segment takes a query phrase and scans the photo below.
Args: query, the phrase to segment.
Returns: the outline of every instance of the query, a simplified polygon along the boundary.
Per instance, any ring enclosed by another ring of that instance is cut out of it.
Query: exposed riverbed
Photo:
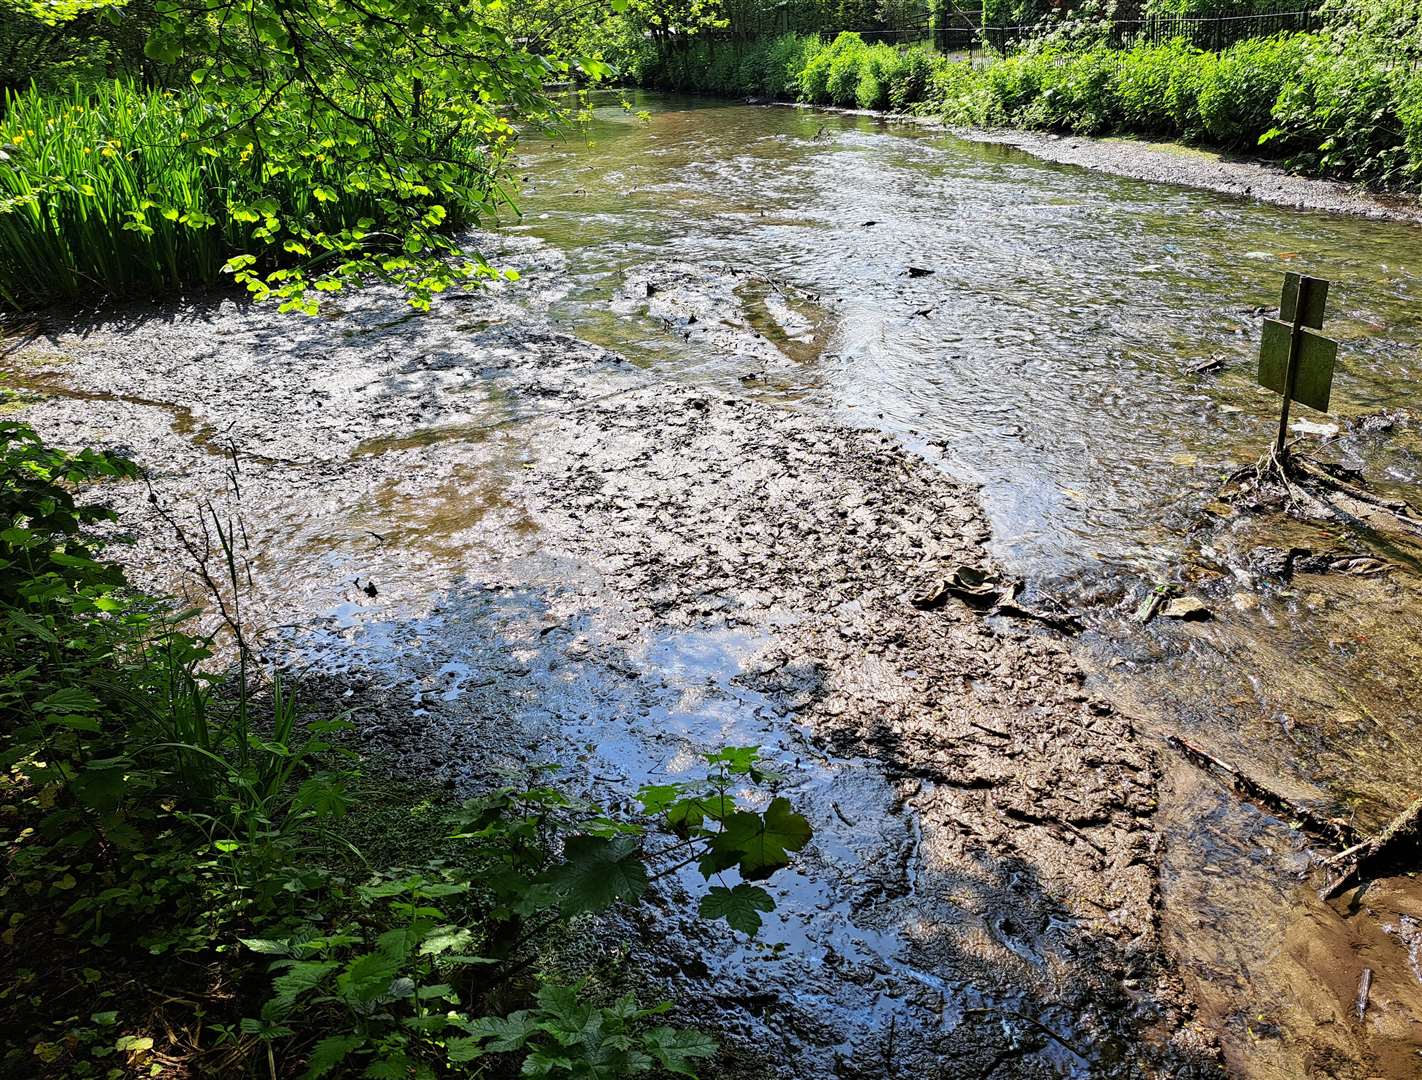
[[[1328,329],[1344,343],[1333,418],[1307,414],[1301,436],[1399,493],[1417,495],[1422,449],[1412,395],[1422,358],[1422,231],[1411,225],[1336,218],[1045,164],[1010,150],[863,117],[649,98],[650,121],[604,106],[583,138],[528,145],[524,217],[487,243],[524,281],[411,318],[380,297],[340,299],[320,320],[295,322],[230,303],[129,311],[87,326],[53,321],[8,357],[23,383],[52,394],[30,412],[53,438],[129,447],[167,504],[225,491],[234,448],[274,657],[342,678],[373,747],[457,785],[477,785],[496,765],[555,756],[588,786],[622,790],[687,766],[691,748],[757,742],[780,763],[818,835],[760,943],[749,947],[666,910],[656,915],[666,977],[695,995],[719,978],[707,1017],[766,1052],[772,1075],[1124,1075],[1128,1069],[1209,1069],[1216,1047],[1239,1076],[1415,1076],[1422,1044],[1422,896],[1403,880],[1324,906],[1311,897],[1306,849],[1290,830],[1171,757],[1158,738],[1178,729],[1289,792],[1376,824],[1422,786],[1414,689],[1422,665],[1418,551],[1343,527],[1240,516],[1212,498],[1220,476],[1267,444],[1275,399],[1251,385],[1260,311],[1276,303],[1280,271],[1299,268],[1334,280]],[[1025,579],[1028,611],[1080,614],[1087,633],[1068,640],[1032,619],[980,616],[956,599],[923,611],[909,601],[960,564]],[[119,494],[142,536],[131,558],[148,580],[167,584],[180,558],[137,486]],[[1271,548],[1380,554],[1388,570],[1374,577],[1281,573]],[[1204,599],[1212,621],[1135,623],[1129,615],[1158,582]],[[1365,1022],[1352,1012],[1360,967],[1376,971]]]

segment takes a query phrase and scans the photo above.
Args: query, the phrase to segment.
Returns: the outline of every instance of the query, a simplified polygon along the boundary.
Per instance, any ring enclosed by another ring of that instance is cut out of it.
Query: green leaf
[[[683,794],[683,787],[678,784],[666,784],[664,785],[645,785],[637,792],[637,799],[641,803],[645,813],[653,815],[662,813]]]
[[[466,1063],[477,1059],[482,1056],[485,1052],[481,1045],[481,1037],[468,1036],[448,1040],[445,1045],[447,1061],[456,1064]]]
[[[366,1044],[366,1037],[358,1034],[328,1036],[316,1043],[308,1059],[306,1072],[303,1074],[306,1080],[315,1080],[328,1074],[347,1057],[353,1052]]]
[[[675,1029],[667,1027],[658,1027],[649,1030],[642,1036],[642,1048],[667,1070],[675,1074],[693,1076],[692,1061],[714,1057],[718,1046],[709,1036],[697,1031]]]
[[[773,911],[775,906],[773,899],[765,890],[757,886],[741,883],[732,888],[715,886],[700,900],[699,911],[702,917],[710,919],[723,919],[733,928],[751,936],[756,934],[762,923],[759,913]]]
[[[775,871],[789,864],[788,852],[801,850],[813,835],[808,820],[793,811],[787,798],[779,797],[771,802],[764,815],[743,811],[735,813],[726,821],[724,830],[711,839],[711,852],[721,860],[733,859],[743,876],[752,880],[767,877]]]
[[[480,1017],[470,1022],[466,1027],[477,1040],[491,1039],[484,1049],[489,1052],[501,1053],[514,1051],[523,1047],[529,1038],[541,1030],[539,1022],[529,1011],[519,1010],[506,1017]]]
[[[71,783],[71,790],[82,803],[103,814],[113,813],[121,802],[127,788],[125,768],[104,768],[96,769],[89,767]]]
[[[632,837],[574,836],[565,842],[565,862],[550,871],[546,879],[560,894],[563,911],[567,914],[605,910],[618,900],[639,897],[647,887],[646,868],[641,860],[639,841]]]
[[[344,998],[359,1003],[368,1003],[384,995],[389,989],[399,971],[401,959],[382,952],[374,952],[354,958],[337,978],[337,987]]]
[[[291,941],[283,939],[238,938],[239,942],[253,952],[268,955],[288,955],[291,950]]]
[[[40,701],[36,707],[38,711],[49,713],[59,712],[66,713],[85,713],[97,711],[99,704],[92,694],[78,687],[66,687],[55,691]]]
[[[436,929],[430,933],[420,945],[419,954],[427,956],[436,956],[454,949],[465,950],[472,942],[475,934],[469,929],[453,926],[444,926]]]
[[[274,997],[272,1003],[279,1011],[284,1011],[291,1006],[300,995],[320,985],[327,975],[338,967],[338,963],[326,961],[304,961],[290,964],[285,972],[273,980]]]
[[[144,45],[144,55],[157,63],[172,63],[178,60],[182,53],[181,45],[177,40],[171,37],[152,34]]]

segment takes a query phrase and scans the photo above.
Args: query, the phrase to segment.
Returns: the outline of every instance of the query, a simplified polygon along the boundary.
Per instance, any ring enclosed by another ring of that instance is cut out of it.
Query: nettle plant
[[[536,946],[555,926],[644,897],[654,882],[695,864],[710,886],[699,902],[700,913],[752,936],[775,905],[768,891],[753,883],[783,869],[811,838],[810,824],[779,796],[758,810],[740,800],[776,779],[759,764],[757,748],[743,746],[704,755],[710,774],[697,780],[644,787],[637,795],[644,819],[621,821],[549,784],[498,790],[465,805],[453,818],[455,858],[400,877],[384,877],[359,889],[360,914],[334,927],[299,926],[282,936],[244,940],[248,949],[271,956],[272,994],[257,1017],[242,1021],[242,1033],[266,1041],[276,1071],[273,1048],[308,1024],[331,1033],[310,1050],[306,1077],[320,1077],[339,1070],[374,1077],[432,1076],[478,1063],[528,1076],[610,1079],[654,1072],[693,1075],[693,1063],[715,1053],[715,1043],[703,1034],[652,1022],[669,1004],[640,1007],[630,995],[607,1002],[590,1001],[585,981],[566,986],[547,980],[535,989],[533,1006],[503,1015],[482,1013],[538,962]]]

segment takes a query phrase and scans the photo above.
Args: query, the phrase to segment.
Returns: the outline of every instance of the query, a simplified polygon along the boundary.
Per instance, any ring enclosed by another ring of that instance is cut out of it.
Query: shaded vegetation
[[[0,102],[5,178],[0,193],[0,299],[12,308],[72,297],[81,288],[94,300],[211,283],[218,265],[259,299],[275,299],[291,310],[314,311],[316,294],[375,280],[393,282],[421,308],[441,289],[495,275],[495,270],[454,238],[457,230],[512,205],[509,162],[519,125],[548,126],[562,118],[543,89],[547,81],[579,71],[598,77],[604,66],[544,55],[536,42],[515,37],[499,0],[298,0],[251,0],[238,11],[225,0],[153,0],[129,5],[108,0],[0,0],[3,39],[13,51],[32,41],[40,54],[27,66],[35,89],[12,90]]]
[[[419,787],[365,779],[361,758],[341,744],[352,717],[314,715],[279,673],[258,668],[240,616],[246,567],[241,524],[205,507],[199,537],[184,536],[221,623],[221,636],[194,633],[191,613],[131,588],[97,536],[115,523],[109,511],[75,499],[75,485],[136,477],[134,465],[108,454],[52,451],[24,424],[0,421],[0,715],[3,719],[4,943],[9,961],[0,989],[5,1075],[107,1076],[113,1068],[159,1073],[169,1066],[208,1075],[416,1077],[467,1073],[571,1077],[685,1073],[716,1050],[708,1037],[659,1022],[667,1004],[643,1007],[595,968],[569,983],[545,970],[547,949],[574,924],[595,933],[589,916],[648,895],[656,880],[694,863],[708,882],[700,913],[753,935],[774,903],[756,882],[781,870],[810,839],[810,826],[782,797],[750,810],[733,793],[777,785],[749,747],[707,753],[704,777],[642,789],[636,815],[615,817],[560,790],[547,768],[456,806]]]

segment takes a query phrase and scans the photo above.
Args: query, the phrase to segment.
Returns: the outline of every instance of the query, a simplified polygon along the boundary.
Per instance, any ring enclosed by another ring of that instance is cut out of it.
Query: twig
[[[1320,892],[1320,898],[1328,900],[1367,878],[1375,877],[1391,871],[1403,864],[1404,860],[1415,861],[1418,851],[1422,849],[1422,799],[1418,799],[1390,822],[1383,830],[1328,859],[1324,865],[1339,872]]]
[[[1301,806],[1249,776],[1234,766],[1177,735],[1169,735],[1166,741],[1188,759],[1208,770],[1218,771],[1229,777],[1236,792],[1278,814],[1293,820],[1304,830],[1332,844],[1355,844],[1359,838],[1353,827],[1341,819],[1325,817]]]

